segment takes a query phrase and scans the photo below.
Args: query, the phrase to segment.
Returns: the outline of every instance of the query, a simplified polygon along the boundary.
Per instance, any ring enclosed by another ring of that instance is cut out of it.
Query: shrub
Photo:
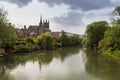
[[[27,44],[22,44],[14,46],[14,52],[17,53],[30,52],[30,51],[39,50],[40,49],[38,45],[30,43],[25,43]]]
[[[35,43],[36,43],[42,48],[40,49],[48,50],[53,49],[54,45],[53,44],[54,41],[52,36],[48,33],[44,33],[42,34],[35,39]]]

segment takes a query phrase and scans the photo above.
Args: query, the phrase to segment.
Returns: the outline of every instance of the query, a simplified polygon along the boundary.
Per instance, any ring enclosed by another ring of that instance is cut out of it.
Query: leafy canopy
[[[107,26],[108,26],[108,23],[105,21],[100,21],[98,22],[93,22],[93,23],[88,25],[86,31],[85,36],[86,36],[84,40],[85,40],[85,43],[84,43],[86,47],[93,48],[91,47],[96,47],[97,49],[98,43],[102,38],[103,38],[104,34],[105,31]]]
[[[12,40],[16,37],[15,33],[15,29],[12,24],[8,22],[7,17],[7,12],[2,8],[0,8],[0,41],[3,43],[10,41],[14,41]]]

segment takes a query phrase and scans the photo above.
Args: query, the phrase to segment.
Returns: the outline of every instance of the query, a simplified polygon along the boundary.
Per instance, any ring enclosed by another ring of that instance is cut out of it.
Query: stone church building
[[[31,36],[31,37],[35,37],[43,33],[47,32],[51,32],[51,30],[49,28],[49,21],[47,20],[43,21],[45,20],[42,20],[42,16],[39,23],[39,25],[30,25],[27,29],[25,25],[24,28],[20,29],[18,29],[16,33],[21,37],[23,38]]]

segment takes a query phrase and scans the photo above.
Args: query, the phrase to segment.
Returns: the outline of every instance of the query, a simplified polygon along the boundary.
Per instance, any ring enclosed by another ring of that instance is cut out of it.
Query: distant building
[[[55,38],[59,38],[61,36],[61,32],[51,32],[51,35]]]
[[[19,29],[18,28],[17,33],[20,37],[24,38],[29,36],[34,37],[35,37],[43,33],[47,32],[51,32],[51,30],[49,28],[49,21],[48,20],[44,21],[42,20],[42,16],[39,23],[39,25],[30,25],[27,30],[26,26],[23,27],[25,28]]]
[[[51,32],[51,34],[54,38],[58,38],[61,37],[62,32]],[[81,38],[82,38],[82,35],[75,34],[67,32],[65,32],[67,36],[71,37],[69,36],[75,36]]]
[[[16,29],[16,33],[22,38],[24,38],[28,36],[28,31],[25,25],[24,28],[20,29]]]

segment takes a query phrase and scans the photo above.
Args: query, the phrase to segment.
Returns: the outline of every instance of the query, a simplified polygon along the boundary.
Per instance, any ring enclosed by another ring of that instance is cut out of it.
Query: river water
[[[15,55],[4,57],[0,57],[0,80],[120,80],[120,63],[116,62],[112,60],[108,59],[101,55],[98,55],[96,51],[90,50],[84,51],[83,49],[73,47],[75,48],[61,48],[56,50],[48,51],[40,51],[29,53],[22,55]]]

